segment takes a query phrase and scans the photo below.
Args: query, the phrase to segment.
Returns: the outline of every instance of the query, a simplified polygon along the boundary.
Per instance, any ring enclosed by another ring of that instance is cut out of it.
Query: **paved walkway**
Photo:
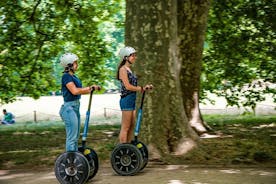
[[[174,165],[164,165],[152,166],[150,165],[141,172],[134,176],[117,176],[110,167],[107,165],[99,168],[97,175],[90,181],[87,183],[100,184],[174,184],[276,184],[276,168],[231,168],[213,167],[209,168],[203,167],[191,167],[182,165],[178,166]],[[30,171],[0,171],[0,184],[58,184],[58,183],[52,170]]]

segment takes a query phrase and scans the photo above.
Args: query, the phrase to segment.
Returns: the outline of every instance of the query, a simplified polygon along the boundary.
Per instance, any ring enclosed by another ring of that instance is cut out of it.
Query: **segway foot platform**
[[[56,177],[61,184],[82,184],[86,182],[89,176],[90,168],[89,162],[83,154],[78,152],[65,152],[58,157],[55,163],[55,173]]]

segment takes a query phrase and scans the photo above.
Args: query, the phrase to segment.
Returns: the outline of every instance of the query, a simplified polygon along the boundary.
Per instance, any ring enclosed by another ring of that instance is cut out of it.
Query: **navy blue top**
[[[130,84],[134,86],[137,86],[138,81],[136,76],[131,72],[127,70],[128,79]],[[132,93],[137,93],[134,91],[127,90],[122,81],[123,80],[119,80],[121,81],[121,97],[124,97]]]
[[[82,88],[82,84],[80,80],[77,76],[73,75],[71,75],[68,73],[64,73],[62,77],[61,84],[62,82],[62,89],[61,89],[64,100],[66,102],[77,100],[81,98],[81,95],[74,95],[70,92],[66,86],[66,84],[70,82],[74,82],[74,84],[75,84],[77,88]]]

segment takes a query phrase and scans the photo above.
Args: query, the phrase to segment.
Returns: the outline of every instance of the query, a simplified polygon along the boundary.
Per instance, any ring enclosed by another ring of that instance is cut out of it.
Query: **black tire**
[[[86,182],[89,176],[90,166],[88,161],[84,155],[82,153],[78,152],[66,152],[62,154],[56,159],[55,166],[55,173],[56,177],[61,184],[82,184]]]
[[[88,179],[89,180],[91,179],[97,174],[99,166],[99,162],[97,154],[93,149],[86,147],[84,150],[83,147],[80,147],[78,148],[79,152],[80,152],[86,157],[89,163],[90,167],[90,171]]]
[[[143,157],[141,153],[137,147],[131,144],[118,144],[112,152],[111,157],[111,162],[113,170],[118,174],[124,176],[133,175],[138,172],[139,172],[141,167],[142,167],[143,161]]]
[[[141,153],[143,157],[143,163],[140,170],[141,171],[145,168],[148,163],[148,154],[149,156],[147,147],[143,142],[139,141],[134,145],[139,149],[139,150]]]

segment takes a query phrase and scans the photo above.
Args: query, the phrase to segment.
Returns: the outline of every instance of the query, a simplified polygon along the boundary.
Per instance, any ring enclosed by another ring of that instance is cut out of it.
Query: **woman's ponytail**
[[[116,75],[117,80],[120,80],[119,75],[119,71],[122,66],[125,65],[125,64],[127,60],[126,56],[124,59],[123,57],[123,59],[119,65],[117,71],[117,77]]]

